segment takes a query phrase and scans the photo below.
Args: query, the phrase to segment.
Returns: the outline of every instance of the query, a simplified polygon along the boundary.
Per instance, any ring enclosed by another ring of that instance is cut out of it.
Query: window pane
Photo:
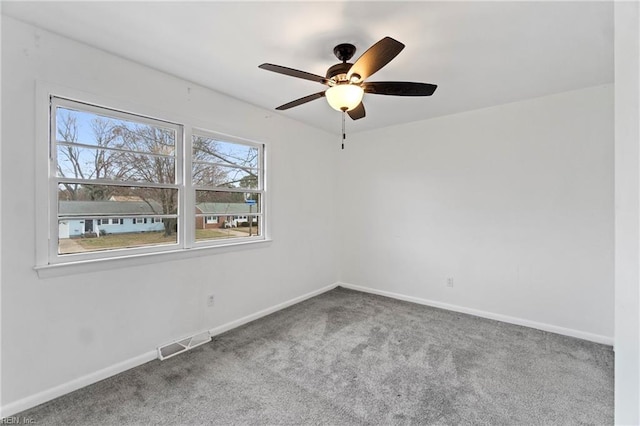
[[[212,216],[196,216],[195,229],[196,241],[200,241],[224,239],[231,239],[244,238],[254,236],[260,236],[262,232],[262,217],[257,215],[224,215],[216,216],[217,222],[208,221]]]
[[[133,181],[157,183],[175,183],[175,157],[155,156],[130,152],[125,152],[108,149],[96,149],[70,145],[57,145],[57,176],[65,178],[90,179],[104,179],[120,181]]]
[[[77,143],[102,147],[116,148],[147,153],[174,155],[177,137],[174,129],[112,117],[91,112],[80,111],[57,106],[56,113],[56,140],[65,143]]]
[[[214,138],[197,135],[194,135],[192,139],[193,143],[193,158],[194,162],[202,162],[226,165],[234,167],[240,167],[258,169],[258,149],[252,146],[221,141]]]
[[[59,220],[58,225],[59,238],[58,243],[58,255],[80,253],[129,248],[173,244],[177,244],[177,219],[173,218],[163,219],[163,223],[148,223],[136,224],[134,218],[121,218],[122,224],[118,222],[108,225],[99,224],[100,219],[91,219],[78,217]]]
[[[198,163],[194,162],[192,169],[193,181],[194,185],[231,188],[241,188],[258,189],[258,177],[257,170],[225,166],[216,164],[202,163]]]
[[[196,191],[196,214],[195,227],[196,241],[230,238],[240,238],[261,235],[262,230],[260,210],[261,206],[259,202],[261,194],[238,192],[206,191]]]
[[[178,189],[106,185],[80,184],[69,182],[63,182],[58,185],[58,212],[61,217],[89,215],[106,217],[121,216],[131,216],[152,217],[158,215],[176,215],[178,205]]]
[[[108,185],[80,185],[62,183],[58,189],[58,230],[59,234],[58,247],[59,254],[66,254],[139,247],[177,243],[177,201],[178,191],[174,189],[139,187],[124,187]],[[173,215],[159,219],[158,215]]]

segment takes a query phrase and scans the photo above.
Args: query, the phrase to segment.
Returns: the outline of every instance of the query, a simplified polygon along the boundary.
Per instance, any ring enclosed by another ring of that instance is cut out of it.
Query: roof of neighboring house
[[[218,203],[208,202],[206,203],[197,203],[196,207],[201,213],[206,214],[231,214],[229,215],[243,214],[256,213],[256,208],[252,206],[250,211],[250,205],[246,203]]]
[[[109,201],[125,202],[140,201],[144,201],[142,197],[138,196],[118,195],[114,195],[109,198]]]
[[[157,201],[128,201],[124,202],[110,201],[59,201],[59,214],[68,216],[105,215],[142,215],[163,214],[162,206]]]

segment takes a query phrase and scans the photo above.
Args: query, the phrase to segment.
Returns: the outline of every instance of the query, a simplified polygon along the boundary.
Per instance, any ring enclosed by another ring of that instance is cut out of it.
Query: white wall
[[[342,241],[340,281],[425,302],[523,324],[531,325],[612,344],[614,315],[613,252],[613,86],[606,85],[486,109],[352,135],[342,156],[338,185],[342,190],[339,213]],[[447,277],[454,277],[454,288],[446,288]],[[429,101],[437,102],[437,93]]]
[[[615,183],[615,222],[616,226],[615,241],[615,343],[616,351],[615,374],[615,424],[640,425],[640,225],[639,195],[640,191],[640,152],[639,148],[640,130],[640,8],[637,2],[615,2]]]
[[[333,185],[327,183],[335,174],[334,157],[338,150],[332,136],[179,79],[2,16],[2,28],[2,310],[2,406],[9,411],[24,408],[44,395],[54,395],[52,389],[151,352],[159,345],[191,333],[217,327],[333,284],[336,280],[334,227],[326,212],[316,206],[334,206]],[[44,146],[34,138],[36,79],[126,102],[208,122],[213,130],[268,143],[272,242],[238,250],[166,262],[142,263],[134,267],[110,269],[40,280],[35,271],[35,150]],[[206,294],[215,293],[216,308],[206,308]],[[298,194],[313,194],[308,199]]]
[[[2,309],[2,272],[1,274],[2,266],[2,244],[0,243],[0,416],[2,416],[2,367],[2,348],[1,329],[2,315],[1,317]],[[3,207],[2,194],[3,190],[2,181],[2,174],[0,170],[0,241],[2,240],[2,227],[3,223],[2,216]],[[1,144],[2,139],[1,135],[2,129],[2,121],[1,117],[2,105],[0,102],[0,144]],[[0,54],[0,82],[2,77],[2,59]],[[0,166],[2,163],[2,150],[0,145]],[[2,32],[2,19],[0,19],[0,36]],[[2,89],[0,84],[0,97],[1,99]],[[0,13],[2,10],[2,5],[0,2]]]

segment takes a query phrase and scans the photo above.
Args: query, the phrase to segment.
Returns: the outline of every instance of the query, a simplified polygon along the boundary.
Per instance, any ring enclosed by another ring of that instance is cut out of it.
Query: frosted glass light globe
[[[365,91],[359,86],[352,84],[338,84],[326,90],[325,95],[330,106],[339,111],[348,111],[352,110],[358,106],[362,100]]]

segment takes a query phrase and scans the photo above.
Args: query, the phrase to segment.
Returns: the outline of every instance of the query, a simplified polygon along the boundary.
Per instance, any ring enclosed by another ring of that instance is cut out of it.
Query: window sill
[[[87,260],[35,266],[34,269],[37,273],[39,278],[48,278],[93,272],[123,268],[148,264],[161,263],[169,261],[179,260],[244,250],[271,243],[272,239],[267,239],[233,243],[202,247],[198,247],[160,252],[130,255],[119,257],[114,257],[99,259]]]

